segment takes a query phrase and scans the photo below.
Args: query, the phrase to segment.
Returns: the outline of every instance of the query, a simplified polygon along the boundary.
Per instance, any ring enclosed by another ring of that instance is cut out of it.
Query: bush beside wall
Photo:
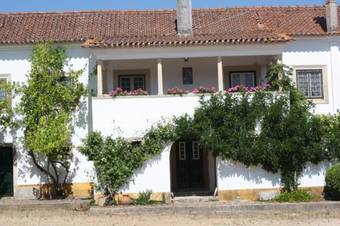
[[[340,164],[338,164],[333,166],[327,170],[326,176],[325,197],[326,199],[331,200],[340,201]]]

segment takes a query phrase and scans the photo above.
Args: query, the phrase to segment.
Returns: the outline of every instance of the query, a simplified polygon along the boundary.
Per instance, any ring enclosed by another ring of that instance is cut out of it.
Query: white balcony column
[[[223,79],[223,62],[222,57],[218,57],[217,61],[218,75],[218,91],[222,91],[224,90]]]
[[[97,96],[101,97],[102,95],[103,97],[103,62],[101,61],[97,61]]]
[[[281,55],[280,57],[279,55],[276,60],[276,64],[281,65],[283,64],[282,59]],[[280,78],[278,79],[282,79],[283,75],[281,72],[278,77]],[[280,86],[279,89],[280,93],[281,91],[282,93],[283,87]]]
[[[157,70],[158,86],[158,95],[162,95],[164,94],[163,91],[163,68],[162,59],[158,59],[157,62]]]
[[[268,65],[266,64],[261,64],[261,74],[260,81],[260,85],[263,85],[267,83],[267,77],[268,69]]]

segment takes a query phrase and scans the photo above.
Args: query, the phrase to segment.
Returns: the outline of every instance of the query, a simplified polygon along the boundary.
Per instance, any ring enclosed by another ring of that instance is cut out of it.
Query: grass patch
[[[304,190],[297,190],[299,191],[290,192],[286,192],[282,193],[271,201],[283,203],[284,202],[294,203],[295,202],[305,202],[320,201],[320,198]]]
[[[165,197],[163,193],[162,197],[162,201],[157,201],[151,200],[151,196],[153,192],[150,190],[146,190],[148,191],[140,192],[138,198],[134,200],[133,201],[133,205],[140,205],[144,206],[149,205],[164,204],[165,202]]]

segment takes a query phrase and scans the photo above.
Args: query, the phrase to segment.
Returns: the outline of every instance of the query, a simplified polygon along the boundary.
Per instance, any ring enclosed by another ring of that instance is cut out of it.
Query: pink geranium
[[[201,87],[193,89],[192,92],[192,93],[197,94],[202,94],[211,93],[215,93],[216,91],[215,87],[210,88],[206,88],[201,86]]]
[[[250,93],[262,90],[265,91],[269,90],[270,89],[270,85],[269,84],[266,84],[262,85],[254,87],[245,87],[241,85],[238,85],[234,87],[230,88],[225,91],[225,93],[229,93],[244,92],[248,92]]]
[[[171,95],[181,95],[186,94],[189,92],[183,89],[177,88],[179,87],[175,87],[173,88],[168,89],[167,93]]]
[[[120,96],[133,96],[148,95],[148,92],[142,89],[133,90],[129,92],[125,90],[123,90],[123,89],[119,87],[115,89],[110,92],[109,95],[113,97]]]

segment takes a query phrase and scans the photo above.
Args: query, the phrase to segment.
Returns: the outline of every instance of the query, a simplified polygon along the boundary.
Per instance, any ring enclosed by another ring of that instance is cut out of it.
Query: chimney
[[[336,0],[326,0],[326,16],[327,28],[327,32],[332,33],[336,32],[336,31],[338,27],[338,13]]]
[[[190,36],[191,36],[193,32],[192,25],[192,4],[191,0],[177,0],[177,32],[179,36],[185,36],[183,37]]]

